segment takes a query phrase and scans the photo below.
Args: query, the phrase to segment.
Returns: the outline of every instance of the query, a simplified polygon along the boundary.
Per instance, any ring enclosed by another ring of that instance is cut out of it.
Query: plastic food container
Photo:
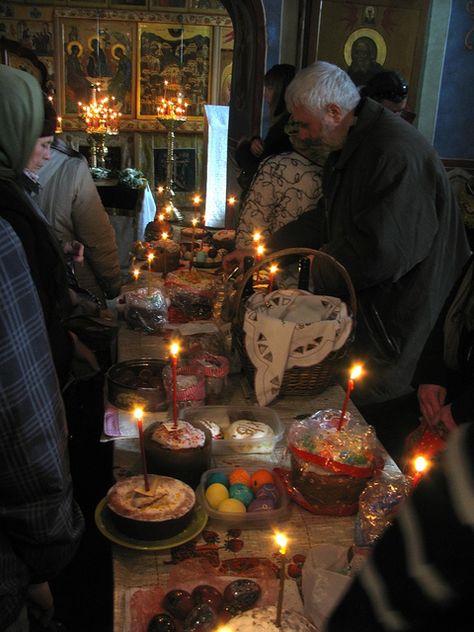
[[[233,453],[248,454],[269,454],[273,452],[276,445],[283,437],[284,431],[284,426],[277,413],[273,410],[267,407],[251,406],[217,405],[215,406],[205,406],[183,409],[180,413],[181,418],[192,423],[197,422],[204,423],[211,422],[212,427],[211,432],[213,436],[212,447],[212,453],[216,455]],[[226,434],[231,425],[240,420],[246,420],[265,424],[271,428],[273,432],[272,436],[254,438],[247,436],[237,439],[228,439]],[[214,434],[220,428],[219,435]]]
[[[119,408],[129,410],[136,406],[142,406],[146,412],[162,411],[167,409],[166,395],[162,378],[162,373],[165,363],[159,360],[149,359],[138,359],[118,363],[110,367],[107,373],[107,397],[109,402]]]
[[[242,513],[238,512],[222,512],[212,508],[205,497],[205,491],[207,487],[207,481],[210,476],[216,473],[222,473],[228,476],[236,467],[222,467],[208,470],[202,475],[200,483],[196,490],[196,496],[198,501],[211,519],[215,520],[229,527],[250,528],[267,528],[272,525],[281,527],[282,522],[287,516],[289,512],[289,499],[285,489],[278,476],[273,473],[274,483],[278,491],[278,499],[275,506],[275,509],[251,513],[251,512]],[[262,469],[262,465],[255,467],[245,467],[246,471],[251,475],[257,470]],[[271,471],[270,467],[266,468]]]

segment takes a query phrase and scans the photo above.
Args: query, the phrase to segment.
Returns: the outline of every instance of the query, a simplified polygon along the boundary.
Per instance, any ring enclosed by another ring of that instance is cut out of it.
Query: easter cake
[[[171,537],[182,531],[191,521],[196,501],[194,491],[184,482],[168,477],[148,474],[149,490],[145,490],[144,476],[132,476],[119,481],[112,486],[107,495],[107,505],[114,523],[121,532],[132,537],[145,540],[150,540]]]

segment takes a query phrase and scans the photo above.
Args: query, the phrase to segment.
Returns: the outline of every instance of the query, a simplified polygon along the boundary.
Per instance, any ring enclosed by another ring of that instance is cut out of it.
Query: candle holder
[[[79,111],[79,116],[84,122],[86,126],[85,129],[90,147],[90,163],[93,168],[105,168],[105,160],[107,153],[106,141],[107,137],[118,134],[118,126],[121,114],[114,109],[115,98],[105,96],[99,99],[100,87],[98,83],[91,86],[92,93],[91,102],[87,104],[78,103]]]
[[[157,108],[157,121],[167,130],[166,181],[163,190],[162,196],[166,207],[169,220],[182,223],[184,217],[182,213],[176,206],[174,202],[175,195],[174,186],[175,162],[175,131],[186,122],[186,109],[188,104],[184,101],[183,97],[178,93],[177,97],[161,99]]]

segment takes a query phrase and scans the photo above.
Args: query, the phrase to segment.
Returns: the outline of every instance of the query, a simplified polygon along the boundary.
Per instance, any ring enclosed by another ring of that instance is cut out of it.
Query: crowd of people
[[[471,597],[470,567],[474,522],[474,499],[472,461],[474,434],[474,264],[459,210],[442,162],[430,143],[399,114],[405,110],[408,87],[398,73],[378,71],[359,89],[347,73],[327,62],[315,62],[297,73],[292,65],[275,65],[264,77],[272,124],[265,138],[244,139],[236,150],[245,194],[237,229],[237,250],[227,255],[223,263],[229,271],[254,252],[250,241],[255,230],[264,231],[268,251],[299,247],[318,249],[334,257],[348,271],[357,295],[358,317],[350,355],[364,362],[366,375],[354,393],[354,400],[389,452],[399,460],[407,434],[422,421],[451,440],[440,467],[422,482],[388,530],[328,621],[328,630],[428,630],[441,621],[468,630],[459,614]],[[68,328],[68,320],[77,308],[104,315],[108,300],[119,294],[121,281],[115,237],[83,158],[54,136],[55,114],[34,78],[24,72],[0,64],[0,325],[1,369],[0,452],[0,629],[9,632],[28,632],[30,623],[48,629],[54,609],[50,584],[72,561],[85,527],[69,466],[68,439],[74,413],[68,409],[67,387],[75,377],[75,363],[87,364],[93,377],[100,371],[97,359],[80,337]],[[329,270],[320,265],[312,271],[314,292],[342,296],[346,290]]]

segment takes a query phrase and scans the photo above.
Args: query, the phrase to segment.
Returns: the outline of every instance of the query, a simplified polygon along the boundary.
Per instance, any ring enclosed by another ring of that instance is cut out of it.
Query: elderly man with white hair
[[[389,450],[400,451],[404,433],[401,424],[411,413],[413,424],[417,423],[416,398],[411,382],[417,360],[445,300],[469,255],[465,231],[443,164],[433,148],[417,130],[371,99],[362,98],[346,71],[326,62],[316,62],[299,72],[289,86],[285,96],[288,108],[300,127],[300,137],[330,152],[323,175],[323,200],[318,209],[304,214],[275,233],[266,245],[272,251],[288,247],[307,247],[318,248],[331,255],[346,267],[352,279],[357,295],[359,311],[351,355],[365,362],[366,374],[354,391],[354,399]],[[315,287],[325,294],[336,291],[331,282],[315,269]],[[235,265],[244,253],[238,252],[227,255],[225,266]]]

